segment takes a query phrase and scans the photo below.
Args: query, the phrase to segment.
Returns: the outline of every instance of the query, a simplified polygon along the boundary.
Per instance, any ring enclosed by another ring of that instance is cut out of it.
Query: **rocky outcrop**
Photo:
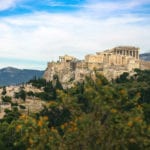
[[[145,65],[145,62],[139,60],[139,48],[131,47],[127,46],[129,47],[118,47],[108,50],[106,50],[102,52],[97,52],[96,54],[92,55],[86,55],[84,60],[79,60],[74,57],[66,55],[64,56],[60,56],[58,61],[56,62],[49,62],[46,70],[44,74],[44,78],[48,81],[52,81],[54,76],[57,75],[60,81],[65,88],[72,86],[75,82],[80,82],[87,76],[91,75],[96,71],[102,74],[109,80],[113,79],[119,76],[124,72],[127,72],[132,73],[135,68],[144,68],[143,66],[145,66],[145,70],[146,69],[150,69],[150,68],[146,66]]]

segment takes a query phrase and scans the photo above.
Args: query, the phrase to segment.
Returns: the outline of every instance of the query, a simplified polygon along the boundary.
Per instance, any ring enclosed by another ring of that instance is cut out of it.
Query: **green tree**
[[[20,91],[15,93],[15,98],[20,98],[25,101],[26,99],[26,97],[27,95],[25,90],[21,88]]]
[[[5,102],[11,102],[12,98],[9,96],[2,96],[2,101]]]
[[[2,91],[2,95],[6,95],[7,91],[6,92],[6,87],[4,86]]]

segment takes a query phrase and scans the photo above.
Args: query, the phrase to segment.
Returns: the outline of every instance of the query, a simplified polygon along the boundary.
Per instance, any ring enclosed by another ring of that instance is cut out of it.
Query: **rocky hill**
[[[42,77],[42,76],[44,72],[44,71],[35,70],[23,69],[19,69],[11,67],[7,67],[7,68],[0,69],[0,86],[14,85],[27,82],[28,81],[34,77],[36,76],[37,78]]]
[[[142,53],[144,54],[140,54],[140,59],[146,61],[150,61],[150,53]]]
[[[105,50],[102,52],[97,52],[96,54],[92,54],[86,55],[84,59],[83,60],[79,60],[73,56],[69,56],[67,55],[63,56],[59,56],[59,60],[56,62],[49,62],[46,70],[43,77],[48,81],[52,81],[54,78],[54,76],[58,76],[58,77],[64,88],[68,88],[72,86],[74,83],[79,82],[84,80],[86,76],[93,76],[94,74],[94,70],[102,74],[109,80],[115,79],[123,73],[125,72],[129,72],[130,74],[134,73],[134,69],[137,68],[143,70],[149,70],[150,68],[150,62],[144,60],[148,60],[148,54],[144,54],[140,56],[144,59],[142,61],[141,57],[139,60],[139,48],[134,47],[130,46],[121,46]]]

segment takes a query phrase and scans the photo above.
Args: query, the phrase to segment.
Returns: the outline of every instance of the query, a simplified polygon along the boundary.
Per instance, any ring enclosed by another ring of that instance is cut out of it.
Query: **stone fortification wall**
[[[145,61],[141,60],[140,63],[140,69],[143,70],[150,70],[150,61]]]
[[[67,87],[75,82],[82,81],[85,77],[85,76],[93,74],[94,70],[98,71],[101,73],[110,80],[115,78],[119,76],[124,72],[128,72],[132,73],[135,68],[148,69],[150,69],[150,62],[147,63],[139,60],[139,48],[133,47],[120,47],[122,46],[107,50],[106,50],[102,52],[98,52],[94,55],[86,55],[84,60],[79,60],[74,57],[66,55],[64,56],[60,56],[58,62],[52,62],[48,63],[48,66],[44,74],[44,78],[48,81],[54,80],[53,79],[53,75],[58,75],[59,79],[64,86]]]

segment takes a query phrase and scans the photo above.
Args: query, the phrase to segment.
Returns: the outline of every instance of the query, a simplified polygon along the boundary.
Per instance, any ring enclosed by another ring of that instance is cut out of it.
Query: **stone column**
[[[134,51],[134,56],[137,60],[136,52],[137,54],[137,51]]]
[[[135,59],[135,49],[133,52],[133,56]]]
[[[131,51],[131,55],[133,58],[133,51]]]
[[[129,55],[129,51],[127,49],[126,55],[128,56]]]
[[[125,49],[125,57],[127,55],[127,51]]]
[[[137,50],[136,53],[136,58],[139,59],[139,55]]]
[[[111,55],[107,54],[107,59],[109,65],[110,63],[110,56]]]
[[[120,49],[120,54],[121,56],[122,52]]]

